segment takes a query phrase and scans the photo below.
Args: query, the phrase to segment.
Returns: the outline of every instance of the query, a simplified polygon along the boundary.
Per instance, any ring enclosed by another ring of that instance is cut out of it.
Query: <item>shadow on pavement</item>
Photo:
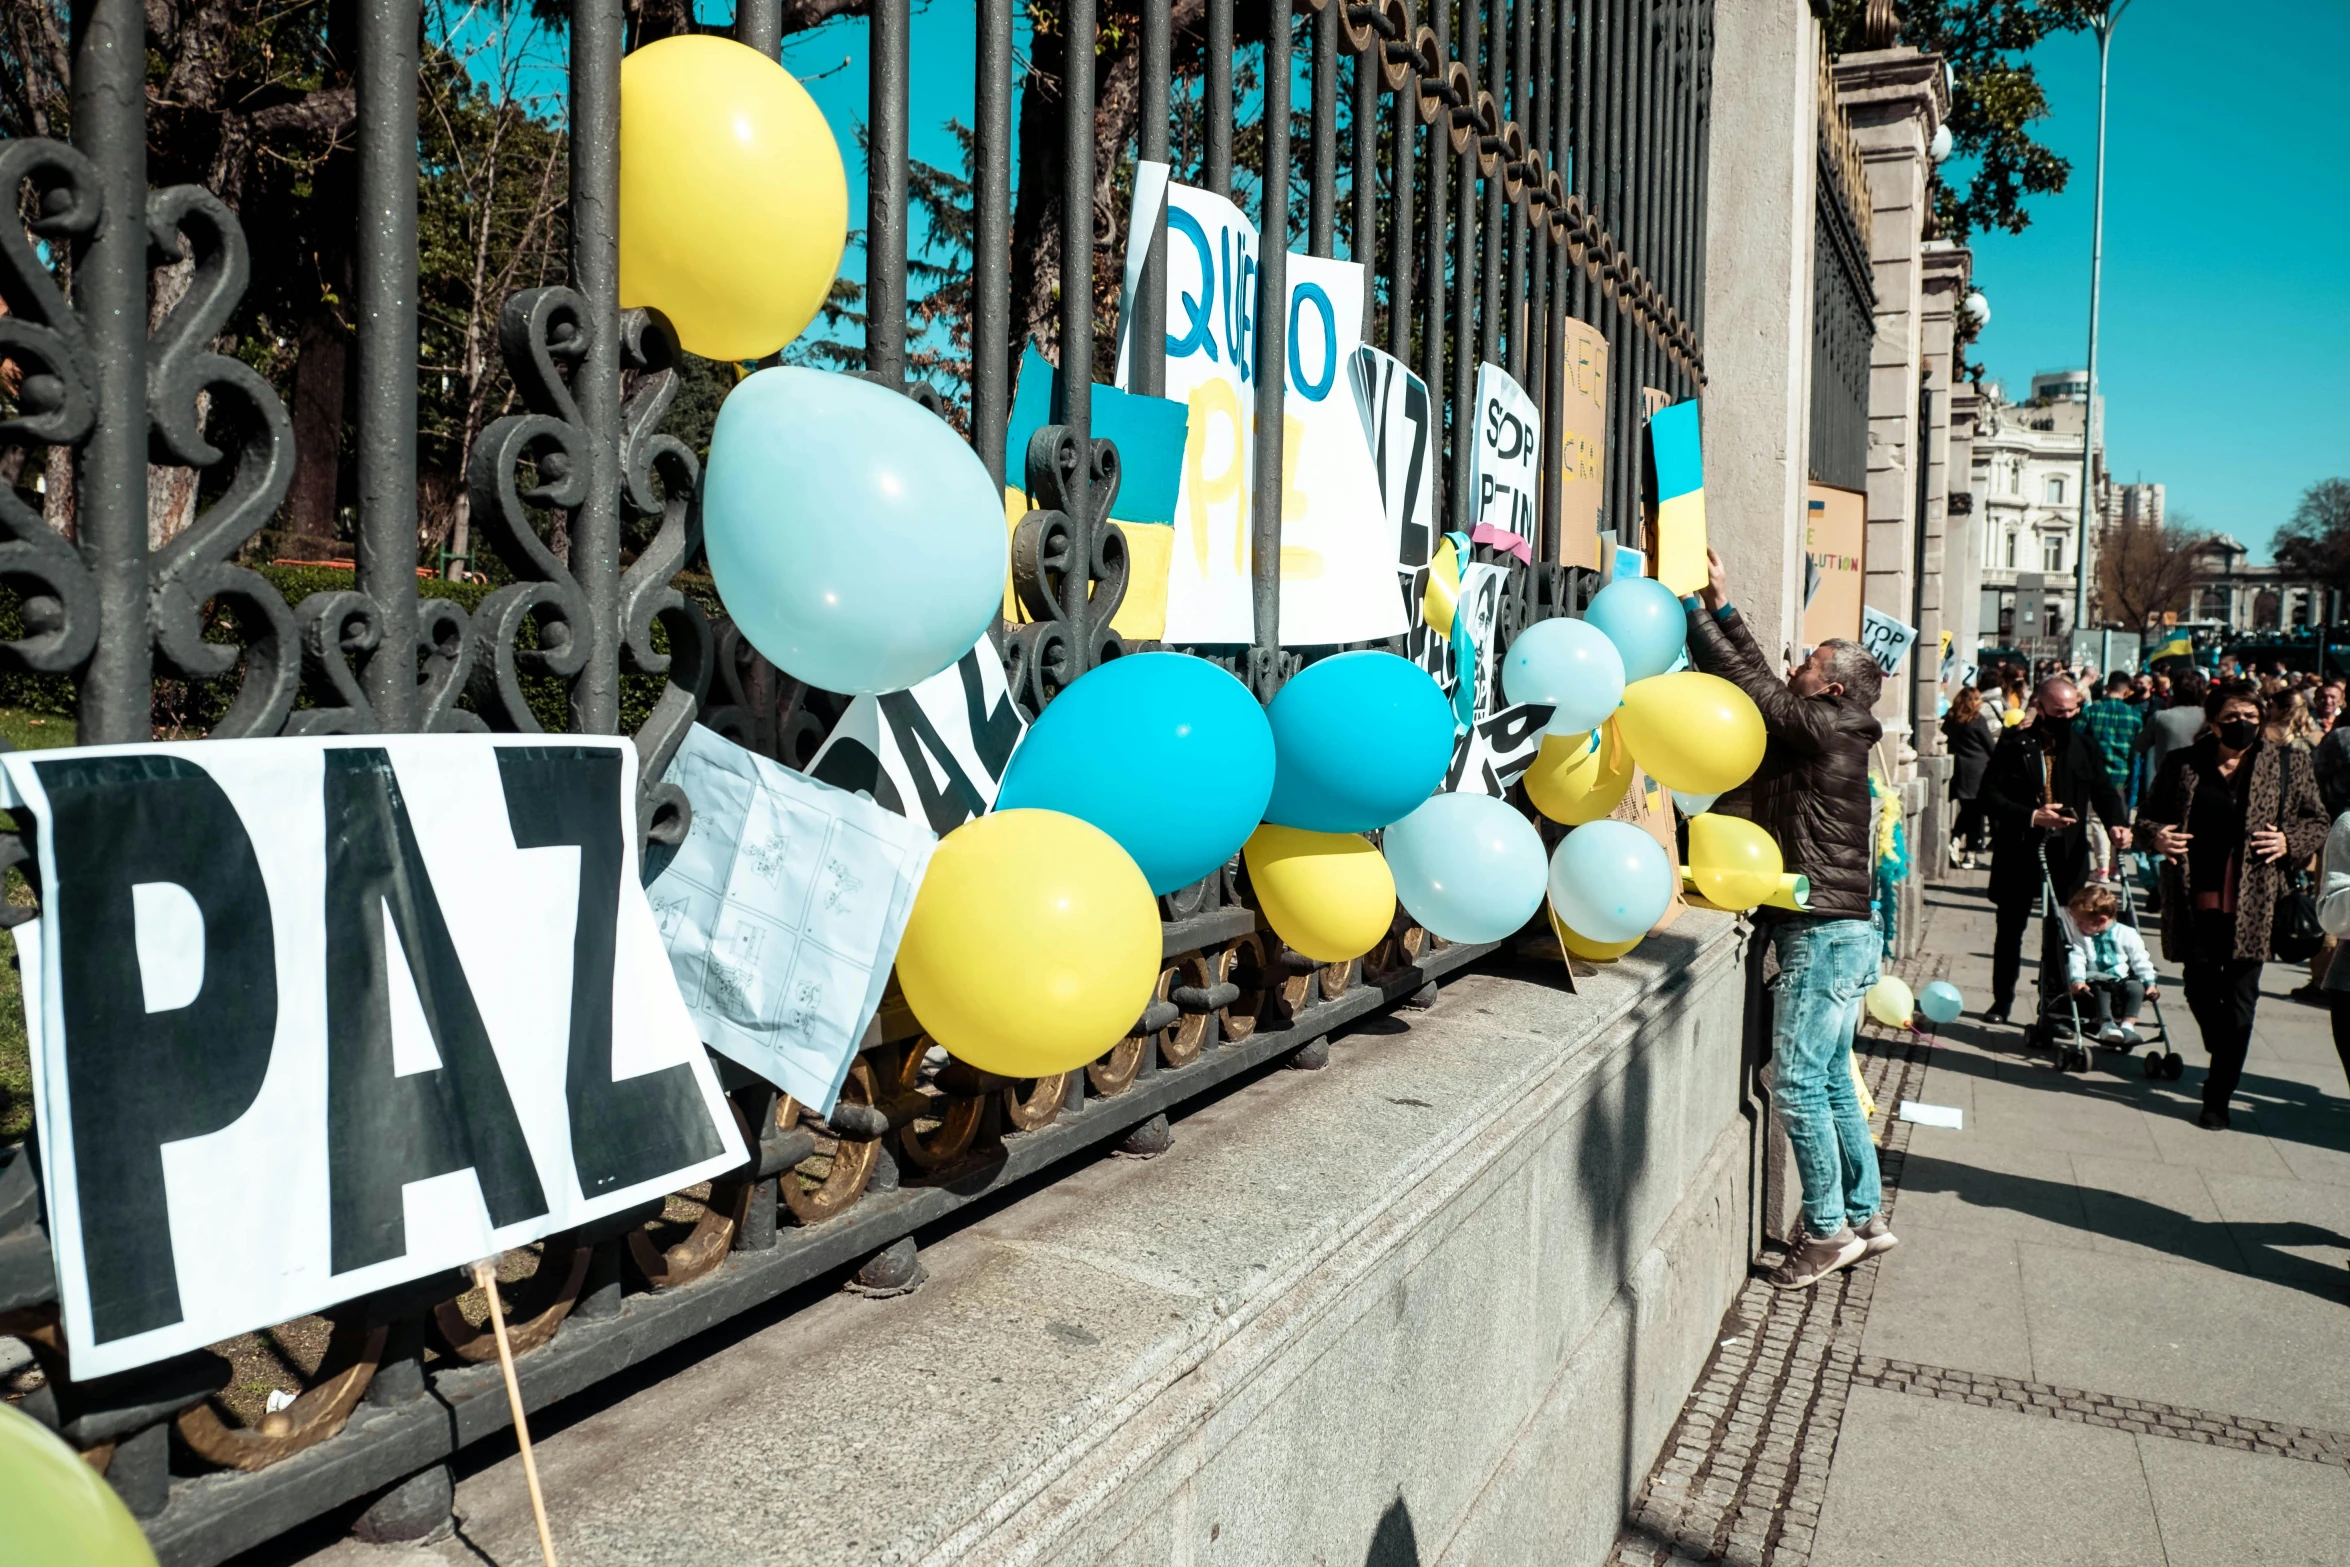
[[[2153,1202],[2110,1190],[1998,1171],[1921,1154],[1913,1147],[1906,1156],[1899,1186],[1904,1197],[1921,1191],[1948,1194],[1973,1207],[1997,1208],[2176,1256],[2180,1259],[2284,1285],[2330,1302],[2342,1302],[2346,1279],[2341,1269],[2321,1269],[2283,1249],[2289,1247],[2350,1247],[2350,1237],[2322,1225],[2293,1221],[2231,1223],[2223,1220],[2200,1220]],[[2258,1266],[2272,1250],[2280,1259],[2273,1265]]]

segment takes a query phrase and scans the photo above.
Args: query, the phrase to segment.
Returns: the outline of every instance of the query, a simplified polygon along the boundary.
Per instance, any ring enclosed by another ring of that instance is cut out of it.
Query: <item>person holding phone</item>
[[[2118,852],[2130,847],[2124,804],[2112,783],[2105,759],[2078,720],[2082,705],[2081,693],[2070,677],[2058,674],[2044,680],[2035,693],[2029,718],[2005,732],[1985,774],[1979,797],[1992,828],[1993,862],[1989,890],[1996,912],[1992,1000],[1983,1017],[1990,1022],[2009,1022],[2019,972],[2024,932],[2038,906],[2043,848],[2059,905],[2089,878],[2092,856],[2087,822],[2093,810]],[[2044,976],[2062,972],[2062,948],[2053,920],[2044,925],[2041,962]]]

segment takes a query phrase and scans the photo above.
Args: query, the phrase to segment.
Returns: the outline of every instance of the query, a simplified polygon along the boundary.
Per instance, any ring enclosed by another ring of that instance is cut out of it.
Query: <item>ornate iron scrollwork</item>
[[[654,310],[632,309],[621,315],[622,364],[640,377],[621,408],[621,458],[624,506],[635,514],[662,518],[654,539],[623,574],[620,583],[621,650],[624,666],[641,674],[667,676],[665,688],[634,738],[640,765],[639,830],[650,843],[682,844],[692,810],[683,789],[660,778],[695,717],[712,678],[712,632],[700,608],[671,584],[677,572],[691,560],[701,542],[698,460],[682,440],[658,428],[677,391],[679,342],[665,318]],[[655,650],[651,630],[657,620],[663,626],[669,651]]]
[[[589,652],[587,599],[576,579],[532,527],[530,507],[575,511],[587,500],[592,445],[564,370],[578,368],[587,350],[590,306],[581,295],[566,286],[526,289],[507,301],[500,317],[502,355],[529,412],[497,419],[478,436],[466,474],[473,512],[519,580],[486,596],[472,616],[473,656],[469,682],[477,707],[495,730],[542,731],[519,684],[522,673],[557,677],[568,686],[581,672]],[[539,647],[520,648],[522,626],[536,618]],[[526,460],[534,465],[536,481],[524,489],[518,470]]]
[[[154,646],[167,665],[189,679],[218,679],[245,664],[238,696],[210,733],[225,738],[277,734],[292,711],[302,674],[302,648],[294,614],[274,585],[249,569],[230,564],[230,557],[276,513],[292,478],[293,440],[290,422],[274,391],[253,368],[209,348],[225,329],[251,273],[242,229],[224,202],[199,186],[178,186],[150,194],[147,211],[149,241],[158,264],[178,261],[184,247],[193,257],[194,274],[187,293],[151,334],[147,386],[150,439],[159,458],[202,471],[234,458],[228,489],[148,561]],[[215,601],[227,608],[242,634],[242,645],[205,640],[204,610]],[[236,432],[234,452],[214,444],[203,426]],[[208,419],[198,400],[210,398]]]
[[[1129,561],[1124,534],[1108,520],[1119,482],[1119,461],[1114,442],[1103,437],[1082,442],[1068,426],[1042,426],[1031,438],[1025,458],[1028,492],[1037,504],[1014,529],[1011,558],[1015,594],[1031,619],[1028,624],[1007,628],[1006,671],[1013,696],[1032,712],[1039,712],[1057,692],[1103,660],[1127,651],[1110,624],[1128,588]],[[1074,514],[1069,497],[1082,463],[1086,468],[1084,513]]]
[[[0,447],[22,447],[29,457],[48,446],[77,447],[87,440],[95,421],[95,368],[82,326],[19,226],[6,223],[0,230],[0,353],[20,368],[16,416],[0,422]],[[24,500],[15,486],[0,483],[0,579],[22,596],[26,636],[0,644],[0,654],[25,669],[46,673],[68,672],[85,662],[96,644],[100,614],[95,585],[79,554]],[[97,171],[81,153],[58,141],[30,139],[0,143],[0,188],[13,200],[29,180],[36,191],[31,232],[52,245],[94,234],[104,209]]]

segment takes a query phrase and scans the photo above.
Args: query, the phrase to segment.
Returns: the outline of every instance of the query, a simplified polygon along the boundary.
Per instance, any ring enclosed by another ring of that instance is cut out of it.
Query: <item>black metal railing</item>
[[[1810,408],[1809,477],[1819,482],[1855,492],[1866,488],[1869,408],[1875,301],[1871,255],[1872,210],[1866,172],[1846,114],[1836,98],[1831,64],[1823,52],[1820,75],[1812,269],[1813,299]]]
[[[235,683],[216,735],[540,728],[530,694],[556,686],[577,732],[618,732],[625,680],[654,693],[636,730],[647,837],[675,842],[691,804],[658,779],[696,718],[791,764],[806,761],[840,702],[781,676],[675,584],[699,554],[695,453],[660,425],[679,384],[679,346],[659,314],[617,305],[619,0],[570,6],[568,276],[505,302],[500,344],[522,407],[483,429],[464,474],[471,509],[512,577],[472,608],[418,594],[418,14],[415,0],[362,0],[356,18],[355,582],[293,603],[237,557],[287,494],[293,429],[267,381],[215,347],[246,283],[247,241],[229,208],[201,189],[148,190],[144,21],[137,0],[72,0],[72,140],[0,142],[0,170],[25,222],[0,230],[0,353],[10,363],[0,449],[69,453],[75,531],[66,539],[18,489],[0,485],[0,578],[19,598],[25,635],[0,647],[10,667],[72,678],[84,743],[146,740],[158,679]],[[1640,433],[1648,403],[1701,391],[1711,0],[1501,0],[1455,4],[1139,0],[1139,109],[1133,135],[1103,146],[1096,104],[1097,0],[1057,0],[1035,64],[1057,72],[1058,168],[1015,167],[1012,3],[976,0],[969,429],[980,458],[1033,498],[1012,549],[1025,622],[997,628],[1015,694],[1032,710],[1124,644],[1109,627],[1126,579],[1122,537],[1106,518],[1118,454],[1091,432],[1098,276],[1118,275],[1122,225],[1097,210],[1108,169],[1168,155],[1179,95],[1205,117],[1198,155],[1174,175],[1226,194],[1248,173],[1266,238],[1259,298],[1282,299],[1296,179],[1304,247],[1362,260],[1370,275],[1367,337],[1416,367],[1445,409],[1438,516],[1467,529],[1476,362],[1505,365],[1558,431],[1566,394],[1565,322],[1588,322],[1611,348],[1602,526],[1630,542],[1642,532]],[[1101,1141],[1163,1148],[1166,1109],[1274,1059],[1309,1065],[1333,1028],[1419,992],[1488,949],[1445,946],[1403,919],[1367,958],[1325,968],[1280,946],[1228,870],[1165,900],[1165,974],[1135,1033],[1082,1072],[1012,1083],[940,1058],[893,992],[826,1121],[727,1064],[720,1069],[757,1150],[751,1163],[693,1198],[544,1243],[512,1313],[524,1399],[539,1407],[786,1290],[849,1268],[871,1290],[911,1285],[915,1230]],[[82,1386],[66,1375],[30,1158],[0,1164],[0,1328],[32,1343],[49,1379],[26,1405],[103,1464],[168,1561],[210,1563],[343,1505],[377,1496],[379,1533],[445,1492],[448,1456],[507,1423],[505,1401],[454,1277],[347,1304],[295,1407],[245,1424],[216,1401],[226,1363],[200,1355]],[[865,375],[936,404],[907,374],[909,0],[871,0]],[[1278,638],[1284,311],[1270,309],[1258,337],[1253,645],[1204,649],[1268,697],[1311,650]],[[1064,392],[1017,476],[1000,472],[1013,390],[1015,260],[1025,298],[1059,289],[1047,336]],[[1595,577],[1567,565],[1557,449],[1545,463],[1536,564],[1515,569],[1497,635],[1586,602]],[[149,549],[149,461],[195,470],[205,504],[191,527]],[[735,36],[773,55],[784,32],[782,0],[741,0]],[[1016,200],[1056,203],[1061,240],[1014,255]],[[150,330],[152,268],[192,258],[193,283]],[[1165,224],[1142,275],[1141,318],[1162,318]],[[1135,388],[1164,388],[1163,343],[1141,333]],[[1820,273],[1866,305],[1866,284],[1841,251]],[[1256,49],[1258,100],[1235,100],[1234,62]],[[1260,166],[1236,172],[1235,141],[1253,128]]]

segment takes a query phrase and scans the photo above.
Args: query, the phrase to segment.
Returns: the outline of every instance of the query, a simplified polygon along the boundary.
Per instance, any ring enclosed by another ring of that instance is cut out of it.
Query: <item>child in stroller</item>
[[[2136,1028],[2142,1003],[2159,996],[2157,975],[2140,933],[2133,925],[2120,920],[2120,901],[2110,883],[2094,881],[2084,884],[2057,915],[2065,944],[2066,980],[2079,1007],[2095,1002],[2095,1042],[2105,1046],[2133,1051],[2144,1041]]]

